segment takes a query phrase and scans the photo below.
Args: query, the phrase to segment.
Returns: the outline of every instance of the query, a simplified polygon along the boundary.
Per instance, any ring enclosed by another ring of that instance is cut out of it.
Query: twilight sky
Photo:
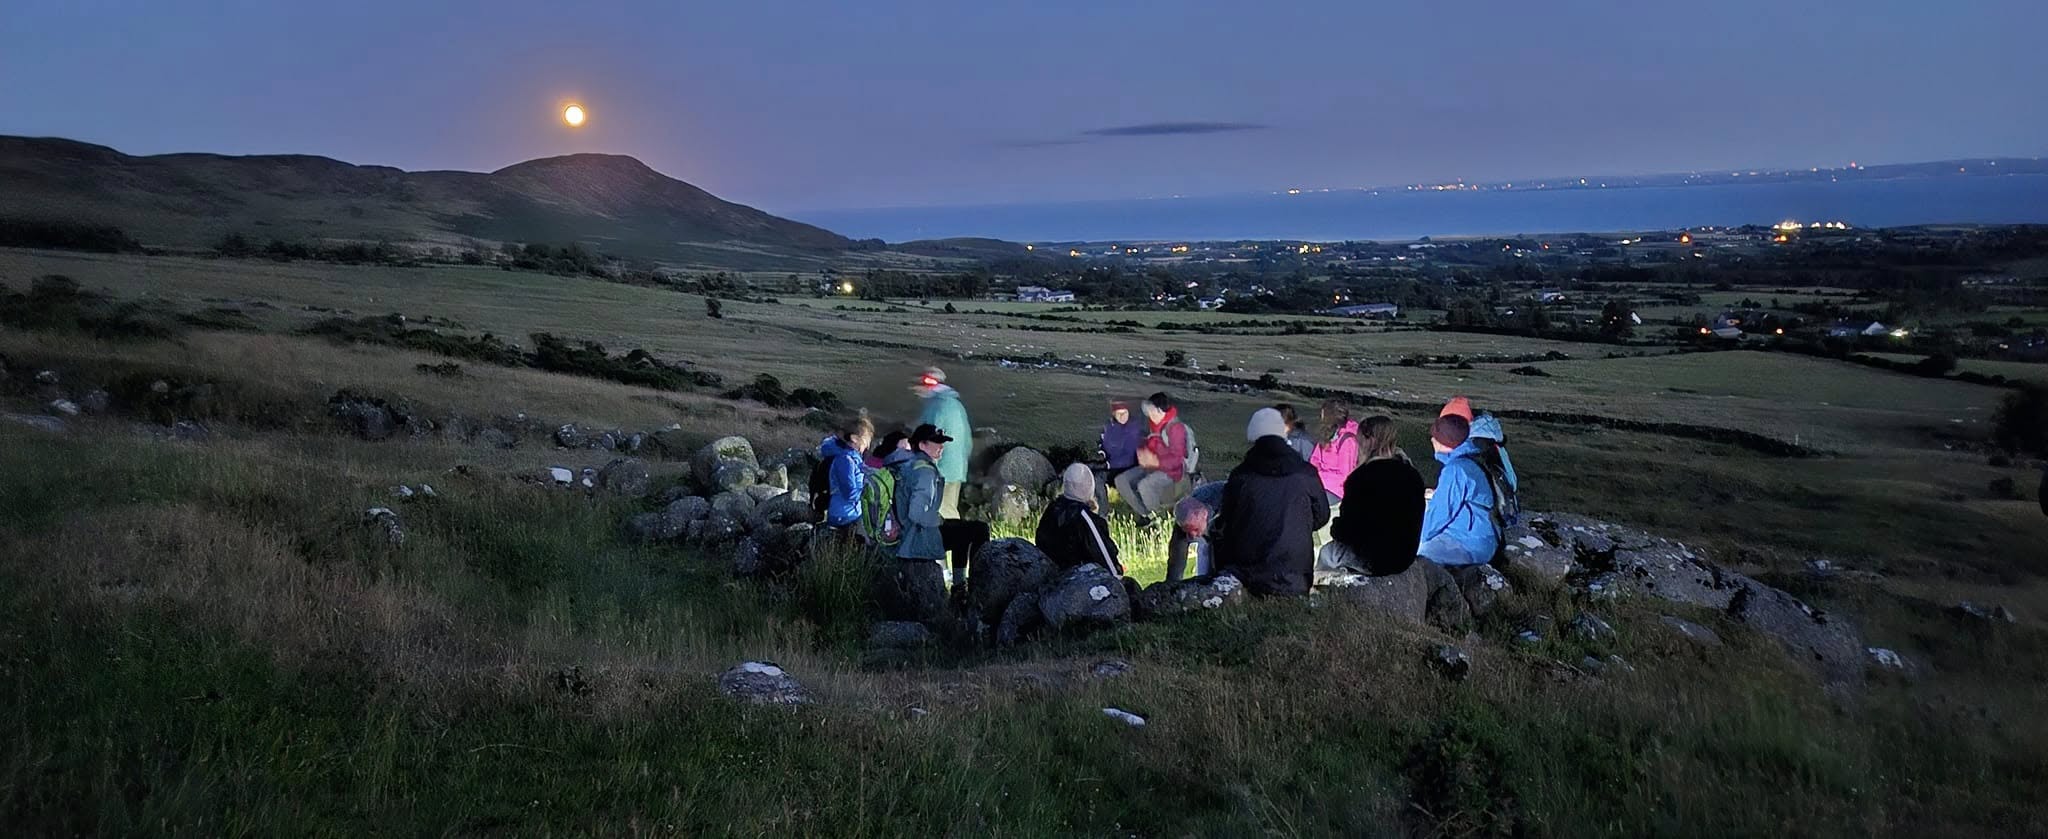
[[[73,137],[138,152],[315,153],[358,163],[488,171],[528,158],[582,151],[625,153],[728,198],[778,210],[1136,197],[1426,181],[1910,161],[1964,156],[2048,154],[2047,2],[2024,0],[1647,3],[1464,0],[1455,3],[1267,2],[1081,0],[646,2],[225,2],[0,1],[0,133]],[[571,131],[557,117],[569,99],[588,107],[590,123]]]

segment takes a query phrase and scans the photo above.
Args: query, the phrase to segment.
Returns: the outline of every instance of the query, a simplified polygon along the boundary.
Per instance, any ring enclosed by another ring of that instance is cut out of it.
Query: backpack
[[[814,514],[822,521],[830,504],[830,474],[832,466],[832,458],[825,458],[812,469],[808,481],[808,489]]]
[[[895,488],[897,476],[892,468],[867,469],[865,482],[861,495],[861,532],[871,544],[892,549],[901,541],[902,530],[895,511]]]
[[[1176,418],[1172,424],[1181,426],[1185,432],[1186,450],[1183,467],[1183,475],[1191,477],[1199,474],[1200,454],[1200,448],[1194,431],[1191,426]]]
[[[1495,560],[1501,559],[1505,554],[1505,530],[1520,519],[1520,505],[1518,496],[1506,481],[1504,471],[1482,459],[1475,459],[1485,476],[1495,502],[1489,509],[1489,518],[1492,524],[1497,544]]]

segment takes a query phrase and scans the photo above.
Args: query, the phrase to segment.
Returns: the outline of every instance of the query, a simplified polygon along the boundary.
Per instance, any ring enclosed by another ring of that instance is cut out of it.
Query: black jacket
[[[1264,595],[1304,595],[1311,589],[1314,561],[1313,533],[1328,522],[1330,513],[1326,494],[1315,469],[1300,458],[1283,437],[1269,436],[1256,440],[1242,464],[1232,471],[1225,487],[1211,552],[1218,572],[1231,571],[1254,593]]]
[[[1118,549],[1110,535],[1105,520],[1081,502],[1062,496],[1053,502],[1045,511],[1035,533],[1035,545],[1063,570],[1084,564],[1102,564],[1118,576],[1125,574],[1118,560]]]
[[[1401,573],[1408,568],[1416,558],[1426,502],[1422,477],[1412,464],[1398,458],[1385,458],[1368,462],[1353,470],[1344,482],[1344,495],[1338,516],[1332,525],[1331,538],[1349,549],[1366,573],[1377,576]]]

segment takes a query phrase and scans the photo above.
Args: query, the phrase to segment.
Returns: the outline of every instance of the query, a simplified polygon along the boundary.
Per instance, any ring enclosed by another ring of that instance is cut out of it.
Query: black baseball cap
[[[954,440],[942,432],[939,428],[932,424],[927,423],[919,426],[912,432],[909,439],[912,446],[917,446],[928,442],[949,443]]]

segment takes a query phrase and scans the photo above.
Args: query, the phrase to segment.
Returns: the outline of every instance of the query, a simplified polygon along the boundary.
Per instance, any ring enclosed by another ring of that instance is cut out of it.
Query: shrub
[[[103,339],[160,339],[172,337],[181,331],[173,321],[137,302],[117,302],[103,295],[83,290],[73,279],[61,275],[49,275],[34,280],[26,294],[0,291],[0,323],[24,329],[90,334]]]
[[[1516,375],[1538,377],[1548,377],[1551,375],[1540,368],[1532,366],[1524,366],[1511,369],[1509,372]]]
[[[2009,451],[2038,456],[2048,456],[2048,388],[2037,386],[2027,386],[2008,395],[2002,403],[1994,419],[1993,440],[1997,445]]]
[[[141,251],[141,245],[119,228],[109,225],[60,220],[0,217],[0,247],[42,248],[110,253]]]
[[[1176,368],[1185,367],[1187,362],[1185,351],[1177,350],[1167,350],[1164,355],[1163,366]]]

